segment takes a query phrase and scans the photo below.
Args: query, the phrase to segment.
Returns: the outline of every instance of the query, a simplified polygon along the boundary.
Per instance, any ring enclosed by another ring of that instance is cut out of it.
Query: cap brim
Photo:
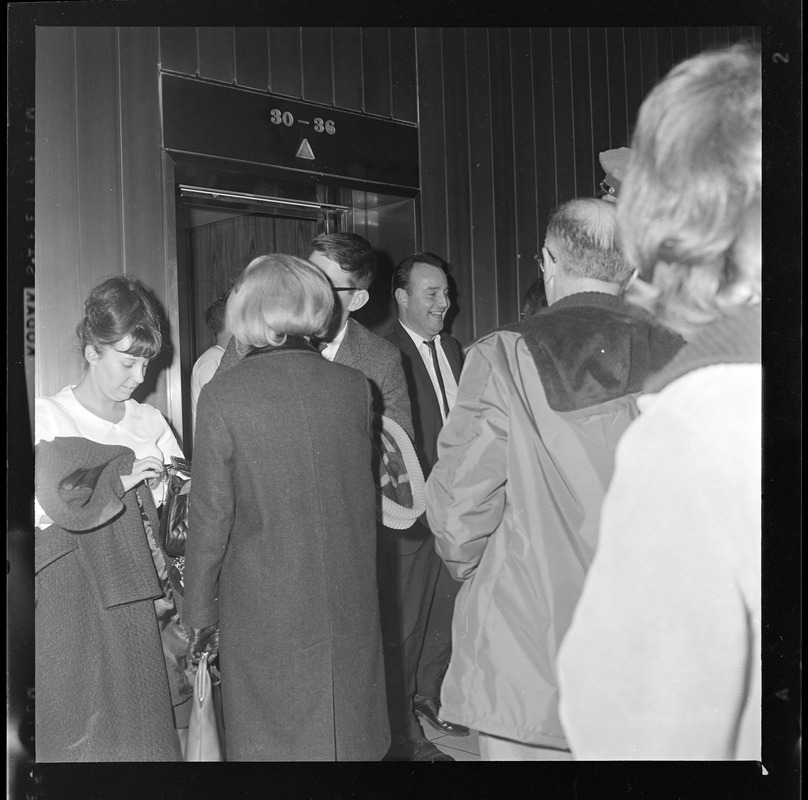
[[[381,502],[380,510],[381,522],[387,527],[398,530],[403,530],[411,527],[424,512],[426,507],[425,488],[425,481],[419,461],[413,445],[408,435],[398,423],[386,416],[381,416],[382,428],[395,442],[400,452],[406,468],[413,500],[413,507],[406,507],[397,503],[379,491]]]

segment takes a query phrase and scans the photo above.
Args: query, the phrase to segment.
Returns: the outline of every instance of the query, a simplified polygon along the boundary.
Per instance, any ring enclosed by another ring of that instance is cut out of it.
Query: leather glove
[[[219,630],[218,623],[215,624],[201,629],[191,628],[191,636],[189,645],[190,659],[193,663],[198,663],[203,653],[208,652],[210,661],[217,657],[219,646]]]

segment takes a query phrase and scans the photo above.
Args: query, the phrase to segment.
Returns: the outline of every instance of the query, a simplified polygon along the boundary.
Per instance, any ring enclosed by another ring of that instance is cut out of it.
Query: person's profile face
[[[358,289],[350,286],[349,275],[342,269],[338,263],[319,252],[315,251],[310,255],[308,260],[322,271],[331,282],[334,298],[334,308],[327,332],[324,338],[327,342],[334,337],[344,326],[350,313],[352,301]]]
[[[131,346],[130,336],[125,336],[121,341],[96,351],[91,345],[85,349],[85,355],[90,366],[91,382],[94,389],[99,396],[115,402],[123,402],[129,399],[136,388],[143,382],[149,359],[124,352]]]

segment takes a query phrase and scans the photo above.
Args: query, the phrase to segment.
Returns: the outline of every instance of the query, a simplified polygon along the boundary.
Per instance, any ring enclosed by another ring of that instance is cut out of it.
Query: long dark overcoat
[[[125,493],[119,476],[130,474],[136,455],[127,447],[100,444],[80,437],[59,437],[36,445],[37,498],[54,524],[35,533],[36,612],[35,619],[36,669],[36,755],[38,761],[180,761],[181,755],[174,729],[171,692],[153,600],[162,595],[137,502],[137,491],[155,531],[159,522],[150,492],[142,485]]]
[[[375,484],[372,471],[370,394],[367,379],[358,371],[326,360],[303,339],[290,339],[285,346],[249,355],[229,371],[217,375],[202,389],[198,407],[185,576],[184,621],[198,629],[219,622],[222,693],[228,760],[377,760],[385,754],[389,741],[376,580]]]

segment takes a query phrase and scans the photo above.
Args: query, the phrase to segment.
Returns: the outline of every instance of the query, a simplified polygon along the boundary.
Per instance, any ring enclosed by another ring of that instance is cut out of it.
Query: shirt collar
[[[326,347],[322,352],[323,355],[330,360],[333,360],[346,335],[348,324],[348,319],[342,328],[332,340],[325,343]]]
[[[417,348],[426,341],[431,341],[410,328],[399,319],[398,321],[416,345]],[[431,339],[439,344],[440,338],[440,332]]]

